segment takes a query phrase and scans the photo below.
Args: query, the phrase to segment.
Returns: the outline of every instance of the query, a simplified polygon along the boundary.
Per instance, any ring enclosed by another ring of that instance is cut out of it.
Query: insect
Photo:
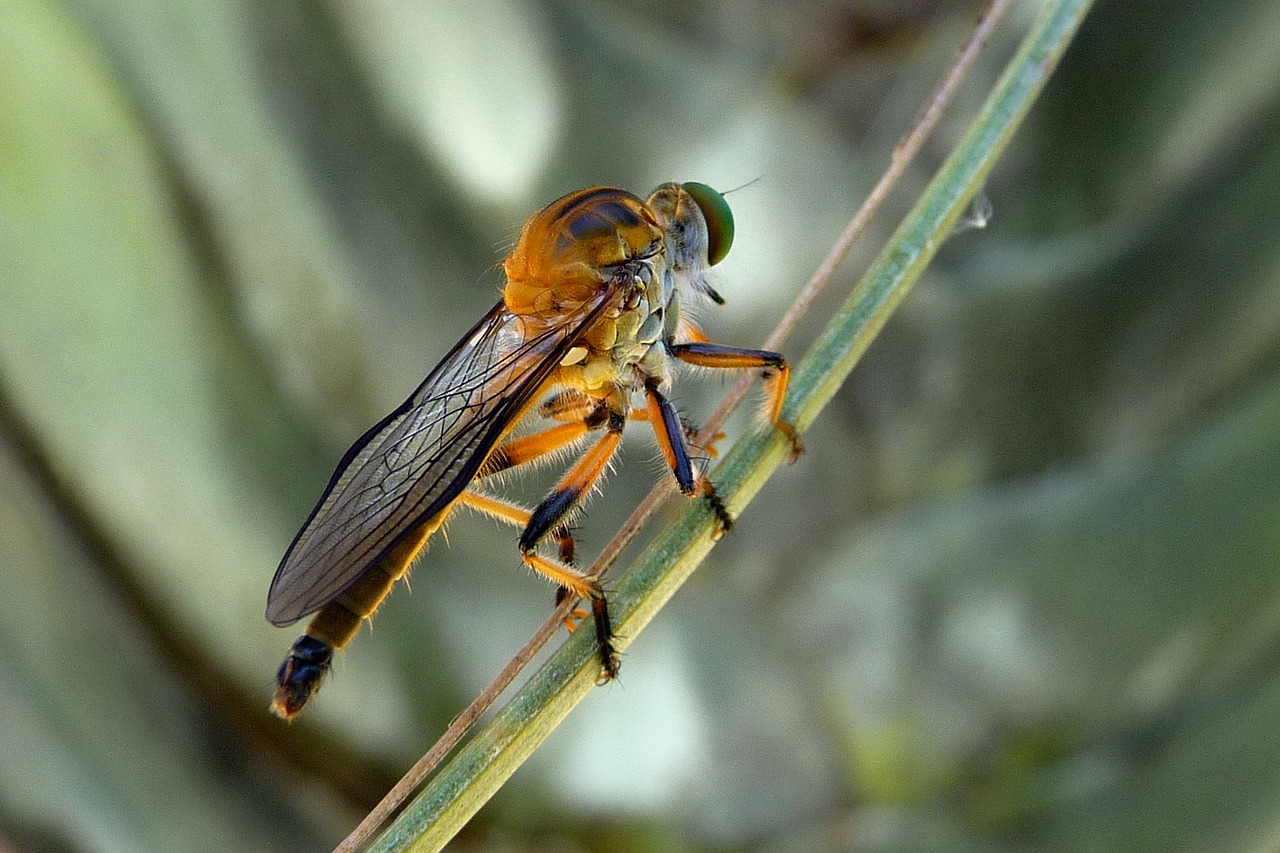
[[[724,304],[706,274],[729,250],[733,235],[733,216],[722,195],[703,183],[666,183],[644,200],[618,187],[592,187],[563,196],[530,217],[505,262],[503,298],[452,349],[405,402],[361,436],[342,458],[318,503],[284,555],[269,589],[265,618],[280,627],[315,614],[280,666],[272,711],[291,720],[317,691],[337,650],[347,646],[454,508],[463,505],[521,528],[518,547],[523,563],[558,586],[557,601],[568,594],[591,602],[603,680],[616,677],[619,665],[604,588],[575,568],[568,519],[608,468],[629,419],[647,420],[682,493],[707,499],[724,530],[733,521],[709,480],[694,471],[684,425],[667,396],[673,360],[703,367],[762,369],[770,387],[769,418],[796,443],[794,429],[779,416],[789,374],[787,363],[779,353],[714,344],[681,313],[681,306],[698,299]],[[489,493],[484,479],[594,437],[546,497],[532,511]],[[553,425],[525,436],[510,437],[521,418],[535,410]],[[539,552],[545,539],[559,545],[556,559]]]

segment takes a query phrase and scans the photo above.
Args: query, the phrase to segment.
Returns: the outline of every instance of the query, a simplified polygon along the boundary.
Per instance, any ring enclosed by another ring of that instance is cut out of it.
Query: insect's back
[[[549,323],[556,322],[591,298],[621,264],[656,254],[662,245],[663,229],[643,200],[626,190],[610,187],[594,187],[566,195],[534,214],[526,223],[513,250],[503,264],[508,282],[504,290],[504,300],[512,313]]]

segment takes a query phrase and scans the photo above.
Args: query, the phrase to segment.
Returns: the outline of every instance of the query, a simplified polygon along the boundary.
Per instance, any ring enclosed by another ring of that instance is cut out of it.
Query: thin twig
[[[927,139],[968,72],[992,30],[1014,0],[991,0],[945,73],[942,80],[893,151],[889,166],[764,344],[764,348],[775,350],[785,341],[862,234],[870,220],[894,188]],[[482,716],[559,629],[570,612],[571,602],[562,603],[494,679],[451,724],[437,742],[427,751],[333,853],[351,853],[362,848],[371,836],[457,745],[470,727]],[[587,574],[602,577],[663,503],[675,491],[666,477],[658,482],[597,557]],[[737,408],[752,385],[750,375],[736,382],[700,430],[697,440],[705,445]]]
[[[529,641],[500,671],[493,681],[453,720],[438,740],[405,774],[349,835],[335,848],[334,853],[353,853],[361,848],[377,829],[394,814],[399,807],[454,748],[466,733],[493,704],[564,623],[574,605],[572,601],[565,601],[555,608],[553,615],[536,630]]]

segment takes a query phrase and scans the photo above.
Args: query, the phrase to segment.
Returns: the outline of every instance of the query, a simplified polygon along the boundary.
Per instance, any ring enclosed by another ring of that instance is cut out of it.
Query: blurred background
[[[403,399],[499,294],[498,262],[526,216],[564,191],[603,182],[645,193],[662,180],[699,180],[732,192],[738,242],[715,279],[729,305],[703,314],[705,330],[724,343],[758,345],[852,214],[970,26],[980,3],[487,0],[271,0],[4,0],[0,44],[0,620],[0,851],[323,850],[338,841],[547,617],[553,592],[518,566],[512,530],[460,516],[351,648],[302,720],[288,727],[266,714],[275,670],[296,633],[264,622],[265,591],[279,559],[350,441]],[[454,843],[459,850],[1265,850],[1280,843],[1280,633],[1280,5],[1262,0],[1221,3],[1099,3],[986,189],[992,221],[954,235],[808,437],[808,454],[778,474],[691,581],[628,652],[621,682],[594,692]],[[829,316],[957,137],[1040,5],[1025,1],[1001,26],[945,124],[813,314]],[[662,470],[652,440],[639,429],[579,528],[579,554],[594,555]],[[673,395],[694,420],[709,412],[727,380],[691,376]],[[798,360],[821,324],[810,320],[783,349]],[[511,492],[534,501],[555,472],[541,472]]]

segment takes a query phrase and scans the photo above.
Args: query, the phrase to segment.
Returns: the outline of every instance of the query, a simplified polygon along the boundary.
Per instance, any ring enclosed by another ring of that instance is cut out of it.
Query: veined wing
[[[621,288],[607,282],[577,321],[524,339],[519,321],[500,301],[449,353],[406,402],[364,434],[342,458],[321,499],[287,551],[272,580],[265,617],[275,625],[287,625],[329,604],[411,531],[447,509],[473,479],[486,457],[546,382],[570,348],[614,301]]]

